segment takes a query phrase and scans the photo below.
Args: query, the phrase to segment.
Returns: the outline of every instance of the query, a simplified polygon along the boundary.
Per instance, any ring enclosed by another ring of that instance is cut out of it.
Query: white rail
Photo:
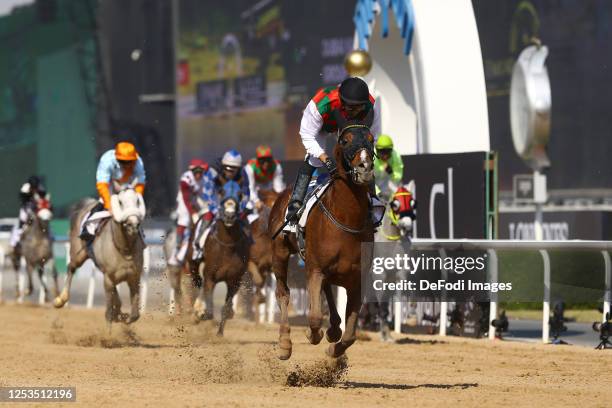
[[[559,241],[542,241],[466,239],[414,239],[411,244],[412,250],[439,250],[444,257],[444,250],[480,250],[487,251],[489,255],[489,275],[492,282],[496,282],[498,278],[498,260],[496,250],[537,250],[542,255],[544,272],[544,283],[542,325],[542,342],[549,343],[550,300],[551,274],[550,259],[548,251],[561,249],[570,250],[600,251],[604,259],[605,275],[605,292],[603,314],[602,319],[605,319],[606,313],[610,312],[610,306],[612,298],[612,264],[609,253],[612,249],[612,241],[575,240]],[[442,336],[446,335],[446,318],[447,302],[442,301],[441,305],[439,334]],[[497,294],[491,293],[490,322],[497,317]],[[399,313],[394,314],[394,327],[397,332],[401,327],[401,307]],[[495,327],[489,326],[489,338],[494,339]]]

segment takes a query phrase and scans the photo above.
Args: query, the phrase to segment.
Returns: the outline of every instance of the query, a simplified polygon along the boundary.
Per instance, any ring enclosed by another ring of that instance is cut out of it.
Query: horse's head
[[[397,189],[392,198],[390,204],[393,222],[399,227],[402,235],[405,235],[412,230],[415,217],[415,202],[411,190],[414,190],[410,186],[413,182],[409,185],[401,186]]]
[[[374,176],[374,138],[370,131],[369,125],[372,120],[373,111],[371,110],[366,117],[364,121],[345,121],[341,114],[336,114],[336,118],[338,125],[338,137],[337,144],[334,150],[335,157],[337,161],[340,175],[350,175],[353,182],[360,185],[367,184],[373,180]]]
[[[240,187],[237,182],[229,180],[224,185],[221,194],[221,202],[220,215],[223,222],[226,227],[230,227],[234,225],[238,218],[239,204],[241,201],[241,197],[242,193]]]
[[[124,229],[129,236],[134,236],[138,234],[140,225],[144,219],[146,212],[144,200],[141,194],[137,193],[132,185],[115,186],[116,194],[111,195],[111,210],[114,221],[122,225]]]
[[[36,217],[42,231],[46,233],[49,229],[49,224],[51,220],[53,215],[51,209],[51,205],[49,200],[46,196],[45,198],[39,198],[37,201]]]

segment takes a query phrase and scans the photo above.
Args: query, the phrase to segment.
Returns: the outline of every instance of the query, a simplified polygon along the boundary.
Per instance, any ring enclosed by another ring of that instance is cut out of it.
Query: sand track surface
[[[133,326],[113,325],[110,332],[103,318],[103,311],[71,308],[57,310],[47,307],[5,304],[0,306],[0,386],[76,386],[78,403],[66,406],[135,406],[192,407],[213,406],[236,407],[304,407],[349,406],[364,407],[481,406],[486,403],[507,406],[607,406],[612,399],[612,352],[573,346],[558,346],[426,336],[395,336],[399,343],[381,343],[373,333],[371,341],[359,341],[348,350],[348,359],[333,362],[325,358],[326,340],[316,347],[306,343],[304,327],[292,327],[293,355],[289,362],[276,359],[277,325],[260,325],[237,319],[228,321],[225,338],[218,338],[213,323],[207,322],[195,326],[188,321],[172,320],[162,313],[147,313]],[[37,406],[50,407],[49,402]]]

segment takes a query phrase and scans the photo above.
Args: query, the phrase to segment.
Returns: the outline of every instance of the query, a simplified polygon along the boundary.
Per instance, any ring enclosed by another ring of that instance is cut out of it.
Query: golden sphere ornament
[[[364,50],[351,50],[345,57],[344,62],[344,66],[347,72],[351,76],[363,76],[367,75],[370,71],[372,67],[372,60],[368,52]]]

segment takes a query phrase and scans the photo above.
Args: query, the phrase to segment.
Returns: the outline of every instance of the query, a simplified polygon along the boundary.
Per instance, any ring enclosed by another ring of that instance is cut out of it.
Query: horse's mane
[[[71,209],[70,222],[70,226],[71,230],[75,228],[79,214],[83,209],[87,207],[96,202],[96,200],[90,197],[82,199],[75,204]]]

